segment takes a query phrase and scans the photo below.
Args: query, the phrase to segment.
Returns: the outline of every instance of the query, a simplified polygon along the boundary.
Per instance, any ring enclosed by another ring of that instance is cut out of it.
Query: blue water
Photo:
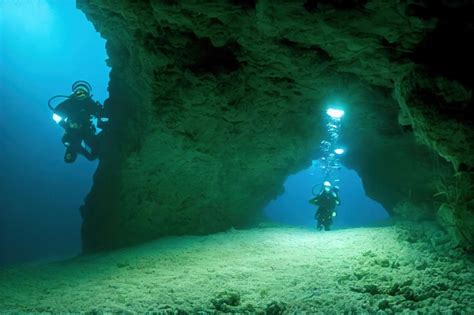
[[[98,162],[90,162],[79,156],[74,164],[63,163],[64,148],[61,142],[63,130],[53,122],[47,103],[48,98],[57,94],[69,94],[72,82],[79,79],[86,80],[92,83],[94,98],[103,103],[108,96],[107,88],[109,69],[105,63],[106,58],[105,43],[82,12],[76,9],[74,0],[0,0],[0,164],[1,168],[0,185],[0,264],[63,258],[77,254],[80,250],[80,229],[81,221],[79,209],[92,184],[92,176]],[[286,193],[270,203],[264,212],[273,220],[284,223],[314,227],[314,207],[308,203],[313,185],[322,180],[316,176],[311,176],[309,169],[289,177],[285,184]],[[339,208],[334,227],[339,228],[364,225],[387,218],[386,212],[380,205],[366,197],[360,180],[355,172],[344,169],[340,172],[342,204]]]
[[[89,81],[93,87],[94,98],[102,102],[108,97],[107,88],[110,70],[106,65],[105,40],[98,34],[82,12],[75,8],[75,0],[0,0],[0,143],[1,147],[0,162],[1,169],[0,184],[0,263],[22,262],[40,259],[62,258],[76,254],[80,249],[80,217],[79,208],[91,187],[93,173],[97,166],[97,162],[90,162],[79,156],[75,164],[68,165],[63,162],[64,148],[61,142],[63,131],[53,120],[47,105],[48,98],[57,94],[70,94],[72,82],[79,79]]]
[[[284,184],[285,192],[281,196],[270,202],[264,210],[265,215],[271,220],[279,223],[310,227],[315,227],[315,221],[314,216],[316,207],[308,203],[312,196],[312,187],[316,184],[321,184],[323,180],[323,175],[317,167],[315,173],[310,167],[296,174],[289,176]],[[340,188],[340,193],[341,205],[336,208],[337,214],[333,221],[334,223],[332,227],[335,229],[370,225],[382,222],[390,217],[384,208],[378,203],[366,196],[360,177],[355,171],[342,167],[338,174],[340,181],[338,185]],[[320,190],[315,190],[316,194]]]

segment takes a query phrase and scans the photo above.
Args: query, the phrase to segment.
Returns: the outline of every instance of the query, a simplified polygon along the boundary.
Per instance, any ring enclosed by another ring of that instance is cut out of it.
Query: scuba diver
[[[66,163],[71,163],[75,161],[79,153],[91,161],[96,159],[98,156],[100,133],[96,135],[96,127],[92,122],[93,117],[97,118],[97,127],[103,128],[104,123],[109,120],[103,116],[103,108],[98,101],[93,101],[91,93],[92,88],[88,82],[84,81],[75,81],[72,86],[72,94],[69,96],[61,95],[57,95],[49,99],[48,105],[53,112],[53,118],[65,131],[62,141],[66,148],[64,159]],[[54,108],[51,104],[52,99],[62,97],[67,99]]]
[[[310,200],[308,202],[319,207],[318,208],[315,215],[315,219],[317,220],[317,229],[322,230],[324,226],[325,231],[329,231],[332,224],[332,220],[336,215],[335,209],[337,205],[340,205],[340,199],[338,193],[338,187],[336,186],[332,187],[330,182],[325,181],[323,185],[323,189],[320,194]]]

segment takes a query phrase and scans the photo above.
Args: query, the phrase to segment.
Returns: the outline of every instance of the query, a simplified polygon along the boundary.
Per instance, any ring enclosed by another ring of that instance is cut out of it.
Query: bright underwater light
[[[339,155],[343,154],[345,151],[344,149],[340,148],[336,149],[335,148],[334,152]]]
[[[344,110],[339,109],[329,108],[326,113],[333,118],[337,119],[341,118],[344,114]]]
[[[55,122],[58,123],[62,120],[62,117],[60,116],[55,113],[54,112],[52,117]]]

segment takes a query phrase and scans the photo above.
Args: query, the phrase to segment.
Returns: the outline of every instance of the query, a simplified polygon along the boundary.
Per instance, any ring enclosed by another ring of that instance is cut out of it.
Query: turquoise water
[[[61,142],[63,131],[52,119],[52,114],[46,103],[52,95],[71,93],[71,83],[81,78],[92,83],[94,98],[102,102],[109,96],[107,90],[109,69],[106,65],[105,40],[101,38],[84,14],[76,8],[74,0],[0,0],[0,101],[0,135],[2,176],[0,176],[0,264],[75,255],[80,249],[80,230],[81,218],[78,210],[90,188],[97,162],[92,163],[81,157],[72,165],[67,165],[63,162],[64,148]]]

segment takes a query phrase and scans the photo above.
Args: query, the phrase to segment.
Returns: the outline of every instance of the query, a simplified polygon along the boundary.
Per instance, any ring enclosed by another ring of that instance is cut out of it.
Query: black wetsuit
[[[93,101],[89,96],[81,100],[73,95],[65,101],[59,104],[53,112],[63,118],[58,124],[65,129],[65,133],[62,139],[63,143],[66,147],[65,161],[70,164],[76,159],[77,154],[81,154],[89,160],[93,160],[97,158],[99,146],[99,135],[96,134],[96,129],[91,120],[93,115],[100,120],[103,109],[98,102]],[[83,146],[82,141],[91,149],[89,150]]]
[[[318,206],[315,216],[316,221],[317,219],[317,227],[320,231],[323,227],[326,231],[330,230],[330,226],[332,225],[333,212],[335,211],[336,206],[340,204],[340,200],[338,194],[333,190],[327,191],[323,190],[319,195],[309,201],[310,203]]]

